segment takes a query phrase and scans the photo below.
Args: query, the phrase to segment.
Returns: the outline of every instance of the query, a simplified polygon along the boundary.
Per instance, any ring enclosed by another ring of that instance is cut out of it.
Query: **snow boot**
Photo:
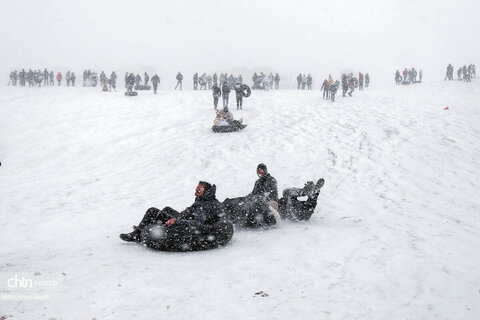
[[[319,193],[321,188],[322,188],[325,182],[326,181],[322,178],[320,178],[315,185],[314,190],[315,193]]]
[[[135,226],[133,227],[134,231],[133,232],[124,234],[120,234],[120,238],[125,241],[130,242],[140,242],[141,240],[140,238],[141,230]]]
[[[309,196],[313,195],[315,187],[315,183],[314,185],[313,181],[308,181],[304,184],[306,185],[300,190],[299,195],[300,196]]]
[[[302,193],[310,198],[312,198],[316,196],[320,193],[320,189],[323,187],[324,183],[324,179],[322,178],[315,183],[315,185],[312,181],[308,181],[305,185]]]

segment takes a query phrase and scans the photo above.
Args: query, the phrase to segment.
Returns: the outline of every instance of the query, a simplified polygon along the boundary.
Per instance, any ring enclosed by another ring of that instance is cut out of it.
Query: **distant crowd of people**
[[[19,71],[15,70],[10,73],[10,80],[8,85],[16,86],[17,84],[24,87],[28,85],[30,87],[36,87],[47,86],[54,86],[55,84],[54,80],[57,79],[57,85],[60,86],[63,79],[63,76],[61,72],[58,72],[56,76],[53,71],[49,71],[45,68],[42,72],[39,68],[39,70],[32,71],[31,69],[27,72],[23,69]],[[76,75],[72,72],[68,71],[65,78],[68,86],[75,86]]]
[[[413,67],[410,69],[405,68],[402,73],[401,75],[399,71],[400,70],[396,70],[395,77],[395,81],[397,85],[402,84],[404,85],[414,83],[422,83],[423,73],[421,69],[418,73],[414,67]]]
[[[225,82],[232,90],[236,84],[243,84],[243,79],[241,74],[236,77],[231,74],[228,77],[227,73],[221,73],[219,78],[216,72],[212,75],[204,73],[200,76],[196,72],[193,77],[193,90],[212,90],[213,85],[216,84],[221,87]]]
[[[465,65],[457,70],[457,80],[462,80],[466,82],[470,82],[472,77],[476,77],[476,68],[474,64],[471,64],[467,66]],[[450,63],[447,67],[447,69],[446,76],[444,80],[453,80],[453,75],[454,69],[453,67]]]
[[[260,72],[258,75],[256,71],[252,77],[253,85],[251,89],[268,91],[275,88],[277,90],[279,89],[280,77],[278,73],[274,75],[271,73],[267,75],[266,73]]]
[[[312,86],[313,80],[312,76],[309,74],[307,75],[303,74],[299,74],[296,79],[297,81],[297,90],[305,90],[306,87],[307,89],[308,90],[312,90]]]
[[[151,79],[148,73],[144,71],[144,76],[143,80],[139,74],[134,75],[133,73],[126,72],[124,79],[125,83],[125,88],[127,89],[127,93],[131,93],[135,90],[150,90],[149,81],[151,82],[154,90],[154,94],[158,93],[157,92],[158,86],[160,83],[160,78],[156,73]]]

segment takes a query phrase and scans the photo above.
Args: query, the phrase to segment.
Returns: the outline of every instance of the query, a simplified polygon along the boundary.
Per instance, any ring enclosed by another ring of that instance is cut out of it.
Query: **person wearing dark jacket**
[[[144,85],[147,86],[150,79],[149,75],[148,75],[146,71],[144,74]]]
[[[335,101],[335,96],[337,91],[340,84],[340,83],[338,80],[331,84],[329,88],[330,94],[331,103]]]
[[[223,108],[228,110],[228,106],[229,96],[231,90],[227,82],[225,81],[222,86],[222,90],[223,102]]]
[[[195,73],[193,77],[193,88],[194,90],[198,90],[198,73]]]
[[[277,72],[274,78],[275,86],[275,88],[276,90],[280,88],[279,87],[280,77],[278,73]]]
[[[279,223],[279,219],[271,211],[269,207],[269,202],[278,202],[278,196],[277,183],[275,178],[269,174],[266,165],[262,163],[257,166],[257,174],[259,178],[255,183],[254,187],[251,193],[244,197],[233,198],[231,199],[227,198],[223,203],[223,209],[228,219],[234,223],[244,227],[249,227],[254,228],[270,226]]]
[[[346,74],[343,74],[342,77],[341,81],[342,87],[342,95],[344,98],[346,93],[348,90],[348,79]]]
[[[212,89],[213,98],[214,102],[214,109],[217,110],[219,97],[221,96],[221,90],[216,82],[214,82]]]
[[[177,83],[176,87],[175,85],[175,91],[179,85],[180,86],[180,90],[182,90],[182,86],[183,76],[179,71],[176,77]]]
[[[156,74],[152,77],[151,81],[153,86],[154,92],[155,95],[157,92],[158,84],[160,83],[160,79],[158,75]]]
[[[262,163],[257,166],[257,175],[259,178],[255,183],[252,192],[247,196],[259,196],[266,201],[278,201],[278,196],[277,183],[275,178],[269,174],[267,168],[265,164]]]
[[[243,91],[242,85],[239,83],[235,85],[236,100],[237,106],[237,110],[242,109],[243,99],[244,92]]]
[[[120,234],[120,238],[125,241],[132,242],[140,242],[140,236],[142,229],[149,225],[154,224],[163,225],[167,227],[174,226],[184,226],[189,229],[195,229],[200,230],[201,227],[208,224],[212,224],[220,220],[223,216],[222,205],[216,198],[216,186],[204,181],[200,181],[195,190],[195,200],[193,204],[181,212],[176,211],[170,207],[166,207],[161,210],[154,207],[149,208],[140,222],[138,226],[134,227],[134,231],[130,233]]]

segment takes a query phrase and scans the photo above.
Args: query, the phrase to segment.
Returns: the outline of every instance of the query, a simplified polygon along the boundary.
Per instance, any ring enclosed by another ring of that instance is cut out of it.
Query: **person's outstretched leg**
[[[296,218],[301,221],[309,220],[315,209],[317,204],[317,201],[320,191],[324,184],[324,179],[322,178],[317,181],[316,185],[312,183],[307,183],[304,189],[307,196],[308,197],[306,201],[298,201],[294,209]]]
[[[160,222],[164,223],[170,219],[178,216],[178,212],[170,207],[165,207],[162,211],[154,207],[150,207],[146,212],[144,216],[138,226],[139,227],[134,227],[134,231],[130,233],[124,234],[120,234],[120,237],[122,240],[132,242],[130,241],[140,242],[140,234],[143,228],[151,224],[156,224],[154,223]]]

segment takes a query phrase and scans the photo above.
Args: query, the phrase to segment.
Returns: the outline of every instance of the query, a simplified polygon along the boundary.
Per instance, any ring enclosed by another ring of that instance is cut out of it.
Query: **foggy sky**
[[[335,76],[346,70],[369,72],[373,78],[392,78],[396,69],[413,66],[424,71],[425,79],[443,76],[448,62],[458,66],[475,62],[480,57],[479,28],[480,0],[360,0],[315,1],[311,0],[247,1],[127,0],[0,0],[0,36],[2,43],[0,70],[0,84],[8,83],[8,72],[22,67],[36,69],[48,68],[65,72],[67,68],[76,71],[78,76],[85,68],[109,71],[133,70],[155,72],[173,84],[175,72],[182,71],[188,84],[194,72],[231,72],[243,68],[253,71],[273,70],[288,78],[300,73],[309,73],[322,78],[330,73]]]

